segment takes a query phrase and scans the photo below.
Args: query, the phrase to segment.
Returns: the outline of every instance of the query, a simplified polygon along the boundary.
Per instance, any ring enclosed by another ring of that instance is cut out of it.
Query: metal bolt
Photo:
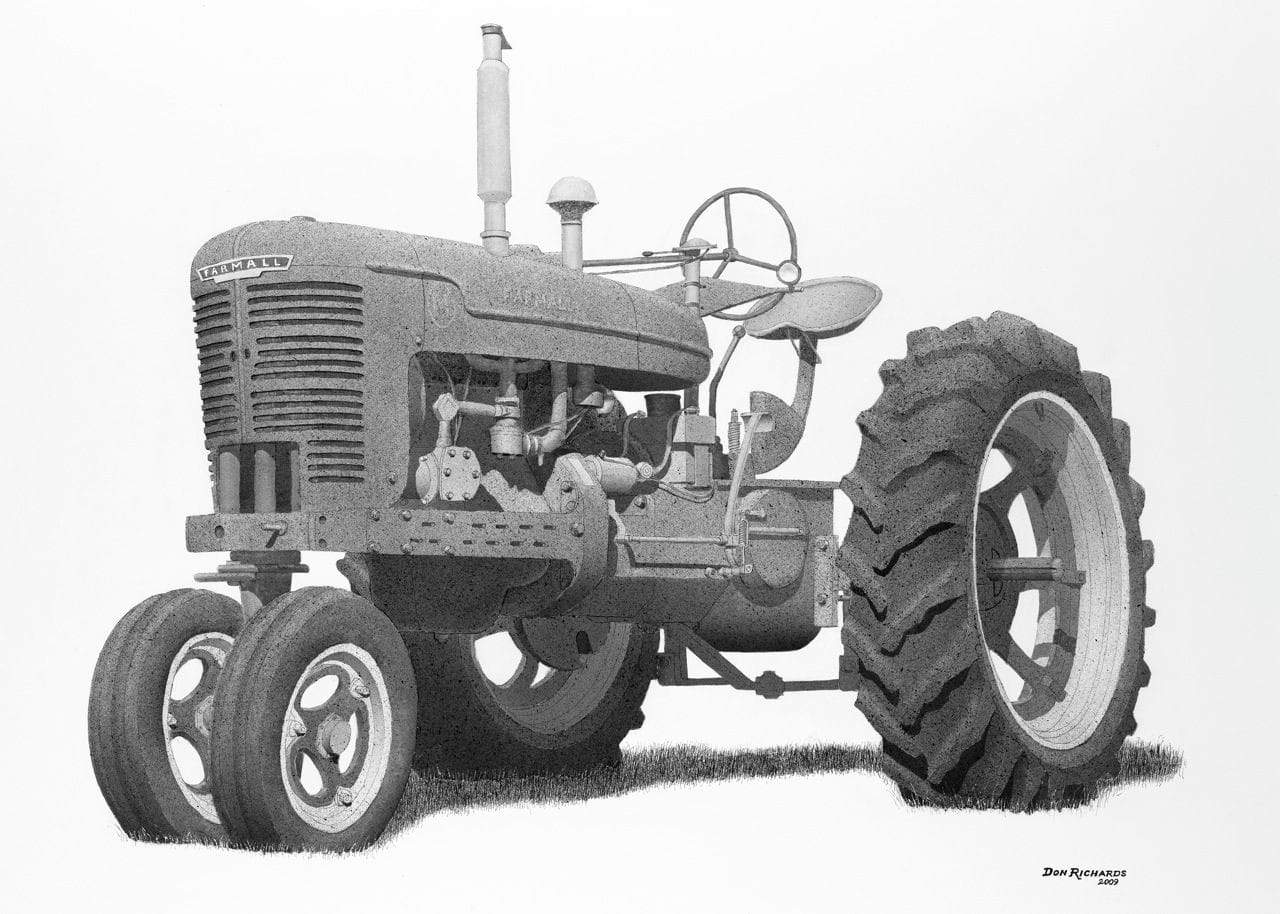
[[[402,553],[407,554],[411,553],[413,548],[411,542],[406,542],[402,544],[401,549]]]
[[[456,457],[457,453],[456,449],[450,448],[447,452],[448,457],[452,458]]]
[[[397,477],[391,474],[388,478],[388,484],[394,485],[397,481]]]
[[[820,551],[827,551],[829,548],[829,542],[825,538],[818,541],[818,547]]]
[[[406,521],[410,521],[412,517],[411,513],[407,510],[401,511],[401,515],[402,520]]]
[[[462,453],[463,453],[463,460],[470,460],[474,454],[468,449],[464,449]]]
[[[296,720],[292,726],[292,731],[294,735],[300,737],[306,735],[307,731],[307,727],[305,723],[300,720]]]
[[[454,492],[450,490],[444,493],[445,500],[454,500],[455,496]]]
[[[455,548],[450,545],[446,545],[443,549],[444,554],[451,556],[455,554]]]
[[[471,470],[471,478],[475,479],[479,478],[480,474],[479,470]]]
[[[376,521],[380,521],[380,512],[375,509],[370,511],[370,519]]]
[[[447,477],[452,475],[452,469],[446,466],[443,470],[443,475]]]
[[[353,802],[353,796],[352,792],[349,788],[343,787],[336,792],[336,798],[339,803],[345,806],[351,806]]]
[[[367,550],[372,553],[376,553],[380,551],[377,543],[370,541],[367,546]]]
[[[455,521],[455,515],[452,513],[447,513],[444,515],[444,519],[447,524],[453,524]]]
[[[352,696],[359,698],[368,698],[371,693],[367,685],[358,676],[352,680],[350,689]]]
[[[585,529],[583,524],[579,522],[576,522],[571,525],[570,530],[573,536],[580,537],[584,535]]]
[[[572,480],[566,479],[561,482],[561,490],[566,493],[572,491],[574,487]]]
[[[176,730],[178,726],[178,722],[175,716],[170,712],[166,717],[167,726],[172,730]]]
[[[826,605],[829,600],[829,596],[825,593],[820,593],[817,598],[817,603],[820,605]]]
[[[647,507],[647,498],[644,496],[639,496],[635,502],[635,506],[640,509],[643,509]]]

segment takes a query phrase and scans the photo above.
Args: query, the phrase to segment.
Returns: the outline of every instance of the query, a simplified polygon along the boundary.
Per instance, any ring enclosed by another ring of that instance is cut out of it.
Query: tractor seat
[[[847,333],[861,324],[881,300],[882,292],[875,284],[853,277],[829,277],[801,282],[794,291],[784,293],[776,305],[745,321],[745,331],[756,339],[784,339],[793,331],[799,331],[813,339],[826,339]]]

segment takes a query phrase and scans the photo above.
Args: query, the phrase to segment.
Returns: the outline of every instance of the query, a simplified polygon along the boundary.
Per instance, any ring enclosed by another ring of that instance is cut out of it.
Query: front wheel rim
[[[280,738],[280,768],[290,807],[308,825],[323,832],[338,833],[358,822],[376,800],[388,770],[392,736],[392,711],[389,691],[381,667],[369,653],[353,643],[344,643],[328,648],[310,662],[299,677],[290,696]],[[328,677],[337,679],[330,694],[303,705],[311,687],[322,687]]]
[[[213,703],[219,679],[233,644],[232,636],[219,632],[208,632],[195,635],[184,643],[171,662],[165,686],[161,718],[161,728],[170,771],[184,798],[203,819],[214,824],[221,824],[212,798],[210,774],[210,735]],[[192,661],[199,662],[202,668],[199,679],[192,688],[175,698],[175,683],[182,668]],[[196,779],[191,779],[196,773],[189,770],[191,759],[184,763],[178,759],[177,746],[183,742],[190,746],[199,762],[200,770]]]
[[[987,445],[982,464],[984,474],[992,451],[1000,451],[1012,466],[1008,476],[984,490],[980,480],[972,520],[972,599],[989,668],[1007,711],[1023,732],[1044,748],[1067,751],[1087,742],[1102,724],[1118,687],[1131,627],[1130,571],[1125,524],[1114,481],[1101,448],[1083,416],[1066,399],[1045,390],[1021,396],[1006,412]],[[1017,639],[1010,630],[1019,597],[1027,590],[1039,591],[1035,639]],[[1034,539],[1034,556],[1017,549],[1008,514],[1020,495],[1026,507]],[[1011,696],[1005,680],[1022,683],[1017,697]]]

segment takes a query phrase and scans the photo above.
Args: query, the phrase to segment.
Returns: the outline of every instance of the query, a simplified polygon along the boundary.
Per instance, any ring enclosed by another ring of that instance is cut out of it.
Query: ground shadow
[[[620,767],[564,776],[532,776],[510,775],[458,777],[413,773],[397,813],[388,828],[384,840],[435,814],[475,808],[527,804],[583,802],[594,798],[620,795],[653,786],[736,779],[793,776],[837,772],[858,772],[881,776],[881,752],[872,746],[809,745],[783,746],[760,750],[716,750],[694,745],[673,745],[625,752]],[[1164,744],[1129,740],[1121,751],[1119,773],[1101,782],[1091,800],[1113,793],[1130,784],[1166,780],[1182,770],[1182,754]]]

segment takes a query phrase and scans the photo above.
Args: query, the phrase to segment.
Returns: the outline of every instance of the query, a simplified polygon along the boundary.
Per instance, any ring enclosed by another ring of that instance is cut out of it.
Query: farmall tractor
[[[625,258],[583,261],[582,219],[596,195],[581,178],[557,181],[548,200],[562,220],[562,252],[509,243],[504,207],[511,194],[507,46],[501,27],[485,25],[478,81],[478,193],[484,204],[483,246],[303,218],[252,223],[216,235],[194,257],[191,280],[201,396],[216,512],[187,519],[188,550],[230,553],[230,560],[196,580],[238,586],[241,600],[206,589],[178,589],[143,600],[113,629],[95,668],[88,719],[92,761],[105,799],[128,834],[190,836],[285,848],[352,849],[376,840],[397,807],[411,770],[569,772],[617,763],[652,679],[665,686],[722,684],[773,699],[796,690],[847,690],[883,738],[883,766],[912,801],[1025,809],[1082,799],[1114,769],[1148,670],[1143,660],[1146,573],[1153,553],[1138,531],[1144,493],[1129,476],[1128,426],[1112,417],[1107,377],[1081,369],[1071,344],[1006,312],[909,334],[906,357],[882,364],[883,394],[857,421],[864,437],[856,464],[838,483],[766,477],[792,454],[805,428],[820,343],[854,330],[880,301],[880,289],[856,278],[803,279],[792,222],[777,201],[753,188],[725,189],[697,207],[674,247]],[[742,337],[769,341],[798,359],[792,401],[759,391],[726,418],[716,391]],[[841,626],[843,649],[822,681],[746,676],[726,653],[799,650],[829,626]],[[760,197],[786,226],[790,250],[766,260],[734,247],[734,203]],[[303,551],[336,552],[351,589],[291,586]],[[652,293],[587,271],[661,266],[680,271],[675,283]],[[737,323],[714,374],[704,319]],[[499,638],[520,658],[499,676],[486,670],[484,644]],[[846,536],[833,535],[833,499],[838,488],[853,502]],[[761,268],[761,286],[722,278],[731,263]],[[724,232],[718,245],[693,235],[700,217]],[[618,392],[645,392],[645,410],[628,412]],[[1022,594],[1032,598],[1030,624],[1015,625]],[[1013,506],[1021,505],[1032,533],[1015,530]],[[689,654],[715,674],[690,675]]]

